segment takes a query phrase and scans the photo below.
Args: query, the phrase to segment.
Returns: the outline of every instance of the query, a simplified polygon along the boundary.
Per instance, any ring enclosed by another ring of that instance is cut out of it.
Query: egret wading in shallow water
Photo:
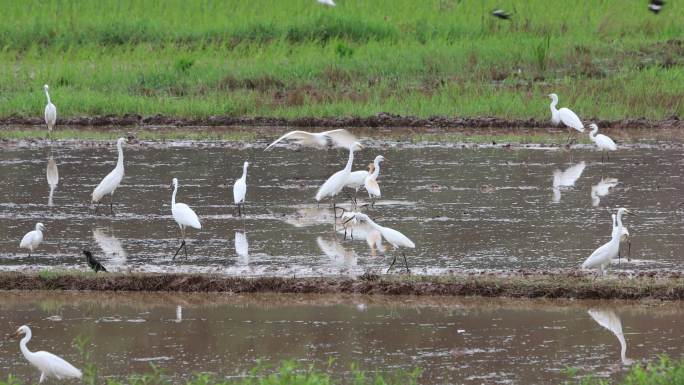
[[[558,103],[558,94],[552,93],[548,95],[552,101],[550,105],[551,115],[551,121],[553,125],[557,125],[561,123],[566,126],[575,130],[581,133],[584,132],[584,126],[578,116],[571,110],[565,107],[556,110],[556,106]],[[570,138],[569,136],[568,141],[569,143]]]
[[[284,140],[290,140],[303,146],[320,148],[333,147],[347,148],[352,143],[357,141],[356,137],[348,131],[344,129],[336,129],[319,133],[312,133],[299,130],[288,132],[273,142],[264,149],[267,150],[278,143]]]
[[[102,180],[92,193],[92,203],[97,203],[95,211],[96,213],[99,206],[100,200],[106,195],[110,195],[110,213],[113,214],[113,197],[114,193],[119,186],[124,176],[124,159],[122,146],[126,139],[120,137],[117,141],[118,158],[115,168],[106,176]]]
[[[603,164],[605,152],[607,151],[617,151],[617,146],[613,140],[609,137],[603,134],[597,134],[598,130],[598,126],[592,123],[589,127],[590,127],[591,131],[589,136],[592,142],[594,142],[598,149],[602,151],[602,156],[601,160]],[[609,156],[608,154],[608,159],[610,159]]]
[[[48,202],[48,206],[53,206],[53,197],[54,191],[59,181],[59,177],[57,165],[53,157],[51,155],[48,160],[46,172],[46,177],[48,184],[50,188]]]
[[[57,114],[56,106],[52,102],[48,90],[50,89],[46,83],[43,87],[47,98],[47,104],[45,108],[44,115],[46,124],[49,132],[51,132],[55,126],[56,122]]]
[[[348,161],[344,169],[337,172],[328,178],[319,189],[315,197],[316,201],[320,202],[323,198],[330,197],[333,205],[333,209],[336,209],[334,198],[345,186],[350,175],[354,157],[354,152],[363,149],[363,147],[359,142],[354,142],[349,145],[349,156]]]
[[[620,236],[623,227],[622,222],[622,215],[626,213],[631,215],[630,211],[624,208],[619,208],[617,214],[617,229],[612,230],[611,240],[598,248],[585,260],[581,267],[584,269],[599,268],[602,275],[605,275],[606,267],[610,264],[612,260],[618,256],[620,243]]]
[[[350,175],[345,186],[351,188],[355,189],[354,201],[356,201],[356,196],[360,188],[364,186],[366,178],[373,173],[373,169],[374,167],[379,169],[379,162],[385,159],[381,155],[375,157],[375,161],[368,166],[369,170],[365,170],[353,171]]]
[[[380,233],[383,238],[396,249],[402,247],[414,249],[415,245],[410,239],[398,231],[387,227],[380,226],[369,218],[366,214],[356,213],[354,218],[361,221],[364,221]],[[407,273],[410,273],[408,263],[404,252],[402,250],[402,256],[403,256]],[[396,262],[397,257],[395,253],[392,262],[387,270],[388,274],[389,272]]]
[[[20,342],[20,349],[26,360],[38,369],[41,373],[39,383],[43,383],[48,378],[52,377],[59,380],[71,378],[82,378],[82,372],[60,357],[51,353],[43,351],[31,352],[26,346],[32,337],[31,329],[25,325],[18,328],[16,332],[17,337],[24,335]]]
[[[371,201],[371,207],[373,207],[375,202],[375,198],[380,198],[381,194],[380,188],[377,182],[380,170],[380,162],[387,160],[382,156],[376,156],[371,173],[365,178],[364,182],[364,186],[368,193],[369,197]]]
[[[97,261],[89,250],[83,250],[83,253],[86,257],[86,261],[89,267],[96,273],[100,271],[107,272],[106,268],[98,261]]]
[[[179,226],[181,231],[182,241],[175,253],[173,257],[174,261],[182,247],[184,250],[185,256],[187,259],[187,250],[185,236],[185,228],[189,226],[196,229],[201,229],[201,224],[198,217],[192,209],[187,205],[183,203],[176,203],[176,196],[178,188],[178,178],[173,178],[171,187],[173,190],[171,208],[173,217]]]
[[[43,233],[45,226],[41,223],[37,223],[35,226],[35,230],[31,231],[24,235],[24,236],[20,242],[20,248],[24,248],[29,249],[28,257],[30,257],[32,252],[38,247],[43,240]]]
[[[234,203],[238,211],[238,215],[242,217],[242,208],[244,208],[244,205],[247,187],[246,183],[247,169],[249,165],[248,161],[243,163],[243,173],[241,178],[237,179],[233,187],[233,193]]]

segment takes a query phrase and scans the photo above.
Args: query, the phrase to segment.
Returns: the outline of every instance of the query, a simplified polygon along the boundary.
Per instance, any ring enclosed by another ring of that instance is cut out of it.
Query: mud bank
[[[345,117],[323,118],[313,117],[289,119],[283,118],[212,116],[201,118],[185,118],[157,115],[145,117],[137,114],[72,117],[58,119],[57,126],[174,126],[178,127],[191,126],[267,126],[308,127],[402,127],[425,128],[500,128],[504,129],[517,128],[550,128],[549,120],[525,119],[507,119],[491,117],[467,118],[440,116],[425,118],[397,115],[386,113],[379,113],[368,117]],[[604,120],[593,118],[585,120],[597,123],[601,128],[618,128],[675,129],[684,128],[684,122],[675,116],[667,119],[655,121],[643,118],[616,120]],[[44,126],[44,120],[39,117],[30,117],[13,116],[0,119],[0,126]]]
[[[502,274],[475,274],[438,277],[414,276],[387,276],[365,275],[358,278],[331,277],[327,278],[277,278],[273,277],[243,278],[190,274],[96,274],[77,272],[46,272],[35,274],[8,272],[0,273],[0,290],[81,290],[114,291],[179,292],[260,293],[305,293],[328,294],[471,296],[529,298],[618,299],[684,300],[684,279],[680,273],[645,273],[633,276],[617,275],[602,278],[576,271],[567,271],[560,273],[519,272]]]

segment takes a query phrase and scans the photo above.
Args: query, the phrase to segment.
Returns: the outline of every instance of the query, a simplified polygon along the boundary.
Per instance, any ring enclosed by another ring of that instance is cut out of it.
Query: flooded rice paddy
[[[355,226],[344,240],[344,231],[327,203],[316,205],[314,193],[327,177],[344,167],[349,153],[342,150],[302,150],[280,147],[264,153],[264,143],[223,146],[189,144],[185,142],[146,143],[125,145],[125,178],[114,196],[114,216],[103,204],[96,215],[90,203],[90,192],[117,162],[114,143],[84,146],[58,141],[51,146],[5,146],[0,154],[0,171],[5,182],[0,185],[0,269],[87,268],[79,250],[89,247],[110,271],[203,272],[245,276],[318,276],[385,271],[394,253],[368,226]],[[413,274],[440,274],[467,269],[548,269],[577,267],[595,248],[610,239],[611,221],[607,208],[628,207],[639,214],[624,220],[632,235],[631,261],[621,261],[620,270],[680,269],[684,239],[683,181],[684,149],[681,145],[657,144],[623,147],[602,164],[601,154],[584,145],[569,152],[557,148],[468,146],[451,143],[411,144],[373,140],[355,157],[354,170],[365,169],[376,155],[382,154],[389,160],[382,164],[379,180],[383,196],[368,213],[379,223],[401,231],[418,245],[407,253]],[[179,243],[180,232],[170,213],[171,190],[168,185],[175,176],[180,182],[177,200],[191,206],[200,215],[202,230],[188,229],[188,258],[170,259]],[[243,161],[249,161],[246,217],[236,217],[232,203],[232,183],[240,176]],[[45,240],[33,257],[18,248],[20,238],[38,222],[46,224]],[[365,204],[364,191],[359,191],[359,204]],[[59,170],[56,186],[53,165]]]
[[[602,376],[618,378],[635,362],[650,360],[665,352],[674,357],[683,354],[684,307],[676,303],[647,303],[579,301],[551,301],[438,297],[398,297],[271,295],[240,296],[216,295],[23,292],[4,292],[0,297],[0,320],[9,331],[23,324],[31,324],[34,336],[28,348],[56,352],[81,368],[84,364],[72,342],[78,335],[92,339],[89,348],[102,376],[120,378],[128,374],[148,372],[150,363],[162,369],[174,383],[181,383],[195,373],[210,372],[222,378],[245,377],[260,358],[264,364],[276,366],[283,360],[290,359],[328,371],[335,377],[347,375],[353,362],[366,371],[423,368],[420,384],[473,383],[562,383],[567,377],[566,368],[573,367]],[[0,340],[0,377],[10,372],[24,382],[37,381],[39,373],[22,358],[17,340],[8,338]]]

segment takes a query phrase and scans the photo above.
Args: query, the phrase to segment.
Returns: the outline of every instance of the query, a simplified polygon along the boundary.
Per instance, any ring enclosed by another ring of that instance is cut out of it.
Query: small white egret
[[[124,176],[124,159],[122,146],[126,139],[120,137],[117,142],[118,157],[116,167],[107,175],[106,175],[94,190],[92,194],[92,202],[97,204],[95,211],[99,206],[100,200],[106,195],[110,195],[110,213],[113,214],[113,194],[119,186]]]
[[[608,151],[617,151],[617,146],[613,140],[609,137],[603,134],[597,134],[598,130],[598,126],[593,123],[589,126],[591,130],[590,134],[590,138],[602,152],[602,163],[604,160],[604,154]]]
[[[325,5],[333,7],[336,6],[334,0],[317,0],[319,3]]]
[[[48,202],[48,206],[53,206],[53,197],[54,191],[59,181],[59,177],[57,165],[53,157],[51,155],[48,160],[46,172],[46,177],[48,184],[50,188]]]
[[[553,202],[556,203],[560,202],[561,198],[561,189],[566,188],[573,187],[576,182],[581,176],[587,164],[583,161],[569,167],[565,171],[561,171],[560,169],[555,170],[553,176]]]
[[[628,365],[632,364],[633,361],[627,358],[626,357],[627,344],[622,329],[621,320],[613,310],[590,309],[588,312],[591,317],[601,326],[612,332],[617,338],[621,346],[621,360],[623,364]]]
[[[31,329],[28,326],[24,325],[17,329],[16,333],[18,337],[24,335],[20,342],[20,349],[25,358],[41,372],[39,383],[44,382],[48,377],[53,377],[59,380],[71,378],[82,378],[82,372],[60,357],[51,353],[43,351],[31,352],[26,346],[32,337]]]
[[[378,156],[375,160],[373,165],[373,169],[372,173],[367,176],[364,181],[364,186],[368,193],[369,197],[371,201],[371,207],[374,207],[375,199],[381,197],[381,193],[380,188],[377,182],[380,170],[380,162],[387,160],[382,156]]]
[[[344,169],[337,172],[328,178],[319,189],[315,197],[316,201],[320,202],[323,198],[330,197],[333,203],[333,209],[335,209],[334,197],[344,188],[351,173],[351,170],[354,158],[354,152],[364,148],[359,142],[354,142],[349,145],[349,156],[348,161]]]
[[[618,185],[619,183],[618,179],[614,178],[603,178],[596,185],[591,186],[591,192],[592,206],[598,206],[601,198],[606,196],[610,193],[611,189]]]
[[[52,102],[48,90],[50,89],[46,83],[43,87],[47,98],[47,104],[44,113],[45,121],[50,133],[52,131],[56,123],[57,113],[56,106]]]
[[[29,249],[28,257],[30,257],[32,252],[38,247],[43,240],[43,233],[45,226],[41,223],[37,223],[35,226],[35,230],[31,231],[24,235],[24,236],[20,242],[20,248],[24,248]]]
[[[242,208],[244,208],[244,205],[247,188],[246,180],[247,174],[247,169],[249,164],[246,160],[243,165],[243,173],[241,177],[235,181],[233,188],[233,193],[234,203],[238,211],[238,215],[241,216],[242,214]]]
[[[357,213],[355,216],[356,219],[366,222],[381,233],[382,237],[396,249],[402,247],[414,249],[416,245],[407,237],[399,231],[386,227],[381,226],[373,221],[365,214]],[[405,253],[401,252],[404,259],[407,272],[410,272]],[[397,258],[395,254],[392,262],[387,271],[388,273],[396,262]]]
[[[185,256],[187,259],[187,250],[185,236],[185,228],[189,226],[196,229],[201,229],[201,224],[197,215],[189,206],[183,203],[176,203],[176,195],[178,188],[178,178],[173,178],[171,187],[173,188],[171,207],[173,217],[179,226],[181,231],[182,241],[179,247],[176,251],[173,257],[174,261],[182,247],[184,250]]]
[[[336,129],[319,133],[312,133],[298,130],[289,132],[280,137],[264,149],[267,150],[281,141],[286,140],[291,140],[303,146],[323,148],[330,146],[331,147],[336,147],[347,148],[352,143],[357,141],[356,137],[348,131],[344,129]]]
[[[368,166],[369,170],[360,170],[351,172],[350,176],[347,181],[345,187],[353,188],[355,190],[355,194],[354,201],[356,198],[356,194],[360,188],[364,186],[366,178],[373,173],[373,169],[379,169],[379,162],[385,160],[383,156],[379,155],[373,160],[375,161]]]
[[[618,256],[620,241],[620,235],[622,231],[622,215],[625,213],[630,214],[630,211],[624,208],[619,208],[617,214],[617,230],[613,230],[611,236],[611,240],[598,248],[585,260],[581,267],[584,269],[589,269],[598,267],[603,275],[605,275],[606,267],[610,264],[612,260]]]
[[[570,128],[572,128],[580,132],[584,132],[584,125],[576,114],[571,110],[565,107],[556,110],[556,106],[558,103],[558,94],[552,93],[548,95],[552,100],[550,105],[551,115],[552,115],[551,120],[552,124],[557,125],[561,123]]]

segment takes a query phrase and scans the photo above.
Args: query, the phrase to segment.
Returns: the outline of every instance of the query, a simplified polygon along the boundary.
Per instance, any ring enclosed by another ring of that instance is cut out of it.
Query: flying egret
[[[377,182],[377,177],[379,176],[380,168],[380,162],[387,160],[382,156],[378,156],[375,160],[372,173],[367,176],[364,181],[364,186],[368,193],[369,197],[371,201],[371,207],[373,207],[376,198],[380,198],[381,194],[380,188]]]
[[[604,155],[606,151],[617,151],[617,146],[613,140],[609,137],[603,134],[597,134],[598,130],[598,126],[593,123],[589,126],[591,130],[590,134],[590,138],[602,152],[602,163],[604,160]]]
[[[48,206],[53,206],[53,197],[54,191],[59,181],[59,177],[57,165],[53,157],[51,155],[48,160],[46,172],[46,178],[50,189],[49,193]]]
[[[621,320],[613,310],[589,309],[588,312],[595,322],[596,322],[601,326],[610,331],[617,337],[621,347],[621,360],[623,364],[630,365],[633,361],[626,358],[627,345],[622,328]]]
[[[584,126],[578,116],[571,110],[565,107],[556,110],[556,106],[558,102],[558,94],[552,93],[548,95],[552,100],[550,105],[551,115],[552,115],[551,120],[552,124],[557,125],[561,123],[570,128],[572,128],[580,132],[584,132]]]
[[[610,193],[611,189],[618,185],[619,183],[618,179],[614,178],[603,178],[596,184],[591,187],[591,192],[592,206],[598,206],[601,198],[606,196]]]
[[[598,248],[585,260],[581,267],[584,269],[589,269],[598,267],[603,275],[605,275],[606,268],[614,258],[618,256],[619,251],[620,237],[622,230],[622,216],[624,213],[631,214],[630,211],[624,208],[619,208],[617,214],[617,230],[612,231],[611,240]]]
[[[663,6],[664,6],[665,2],[664,0],[651,0],[648,6],[648,9],[655,14],[657,14],[661,11]]]
[[[396,249],[402,247],[414,249],[416,245],[410,239],[398,231],[390,228],[381,226],[373,221],[365,214],[357,213],[355,216],[356,219],[367,222],[369,224],[375,229],[379,231],[383,238]],[[405,253],[401,252],[404,259],[407,273],[410,273],[408,264]],[[388,273],[396,262],[397,258],[395,254],[392,262],[387,271]]]
[[[344,129],[336,129],[319,133],[312,133],[298,130],[289,132],[280,137],[264,149],[267,150],[276,144],[284,140],[291,140],[303,146],[312,147],[324,148],[329,146],[334,147],[347,148],[352,143],[357,141],[356,137],[348,131]]]
[[[171,207],[172,214],[174,219],[180,227],[182,237],[182,241],[179,247],[176,251],[173,257],[174,261],[179,252],[183,247],[186,258],[187,258],[187,250],[185,238],[185,228],[188,226],[197,229],[201,229],[201,224],[198,217],[192,209],[187,205],[183,203],[176,203],[176,195],[178,188],[178,178],[173,178],[171,187],[173,188]]]
[[[333,209],[335,209],[334,197],[344,188],[351,173],[351,170],[354,158],[354,152],[363,149],[363,147],[359,142],[354,142],[349,145],[349,156],[348,161],[344,169],[337,172],[328,178],[319,189],[315,197],[316,201],[319,202],[326,197],[330,197],[333,203]]]
[[[233,194],[234,202],[238,211],[238,215],[241,216],[242,211],[241,206],[244,207],[245,198],[246,194],[247,187],[246,183],[247,171],[249,164],[246,160],[243,165],[243,173],[241,177],[235,181],[233,188]]]
[[[43,87],[47,98],[47,104],[44,113],[45,121],[50,133],[52,131],[56,123],[57,113],[56,107],[51,101],[50,96],[48,90],[50,89],[46,83]]]
[[[556,203],[560,202],[561,198],[561,189],[566,188],[573,187],[576,182],[581,176],[587,164],[583,161],[569,167],[565,171],[561,171],[560,169],[555,170],[553,176],[553,202]]]
[[[119,186],[124,176],[124,159],[122,146],[126,139],[120,137],[117,142],[118,157],[116,167],[106,176],[102,180],[92,193],[92,202],[97,203],[96,212],[100,201],[105,195],[110,195],[110,213],[113,214],[113,194]]]
[[[32,252],[38,247],[43,240],[43,233],[45,226],[41,223],[37,223],[35,226],[35,230],[31,231],[24,235],[20,243],[20,248],[25,248],[29,249],[28,257],[30,257]]]
[[[24,335],[20,342],[20,350],[26,359],[41,372],[39,383],[41,383],[49,377],[53,377],[59,380],[70,378],[82,378],[82,372],[60,357],[46,351],[30,352],[26,345],[32,338],[31,330],[28,326],[24,325],[16,330],[17,337]]]
[[[319,3],[325,5],[333,7],[336,6],[334,0],[317,0]]]
[[[100,271],[107,272],[106,268],[98,261],[97,261],[89,250],[83,250],[83,253],[86,257],[86,261],[89,267],[96,273]]]
[[[497,9],[491,12],[492,16],[496,17],[503,20],[510,20],[511,14],[507,12],[502,9]]]

